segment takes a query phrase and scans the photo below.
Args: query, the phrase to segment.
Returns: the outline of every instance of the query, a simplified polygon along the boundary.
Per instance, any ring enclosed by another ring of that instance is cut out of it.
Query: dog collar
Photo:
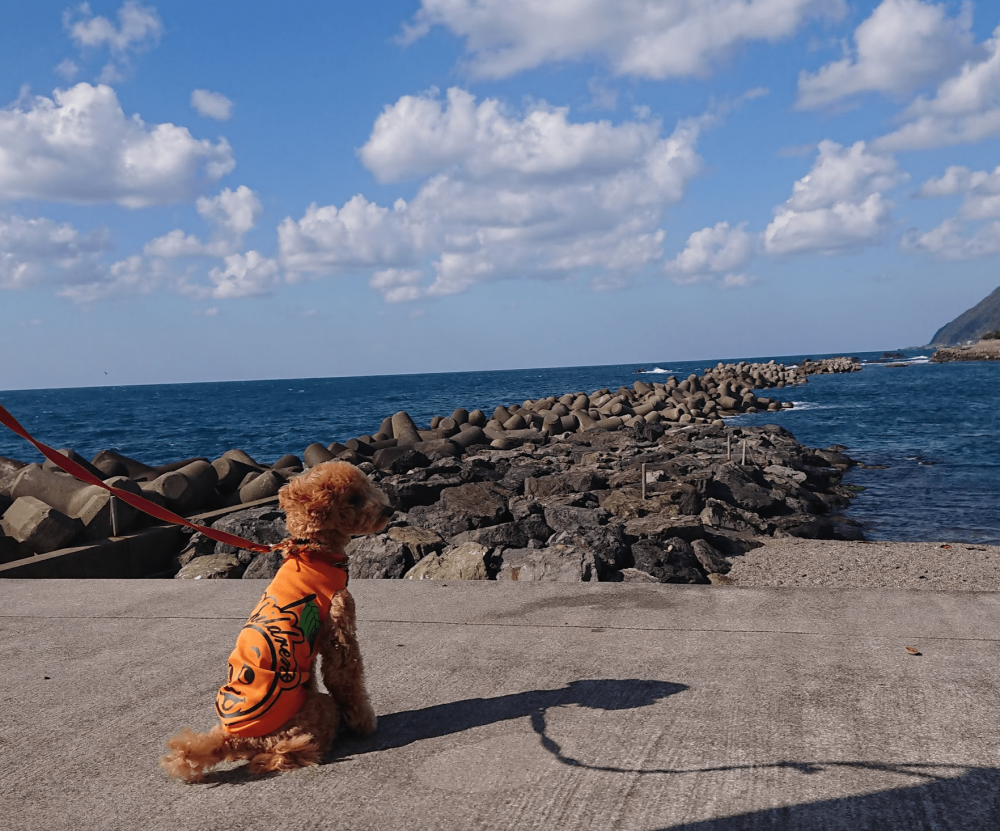
[[[347,569],[348,557],[342,552],[328,547],[307,538],[293,538],[274,545],[271,551],[282,551],[285,557],[300,556],[304,554],[308,558],[315,556],[337,567]]]

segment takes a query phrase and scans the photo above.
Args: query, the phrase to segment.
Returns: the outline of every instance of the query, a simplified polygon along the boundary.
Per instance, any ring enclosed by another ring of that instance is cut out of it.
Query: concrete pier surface
[[[242,764],[218,770],[197,786],[168,779],[157,764],[167,738],[184,725],[207,731],[216,722],[212,704],[236,636],[264,587],[259,581],[81,580],[0,580],[0,789],[5,797],[0,827],[14,831],[125,829],[414,829],[819,829],[1000,829],[1000,593],[893,589],[755,588],[645,584],[553,584],[351,581],[359,612],[359,634],[380,729],[369,739],[342,738],[321,766],[265,777],[249,776]]]

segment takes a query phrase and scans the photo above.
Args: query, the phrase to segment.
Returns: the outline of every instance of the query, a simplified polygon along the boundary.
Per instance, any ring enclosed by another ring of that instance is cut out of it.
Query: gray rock
[[[631,549],[635,568],[650,574],[663,583],[705,583],[709,581],[700,569],[698,560],[690,544],[679,538],[673,538],[661,544],[650,540],[641,540],[633,544]]]
[[[578,582],[596,579],[596,568],[591,554],[573,546],[556,545],[542,549],[510,549],[503,551],[499,572],[497,576],[497,581],[513,581]]]
[[[629,563],[630,549],[624,529],[619,525],[581,527],[575,531],[563,531],[553,536],[549,541],[549,545],[568,545],[576,547],[592,556],[596,567],[595,580],[606,580],[613,579],[612,574]]]
[[[832,539],[834,535],[834,528],[830,518],[807,515],[794,515],[783,517],[779,517],[774,520],[775,528],[774,537],[784,537],[788,536],[809,539]]]
[[[617,572],[611,577],[610,582],[650,583],[660,583],[659,579],[653,575],[635,568],[625,568]]]
[[[833,527],[833,538],[846,541],[863,541],[865,537],[863,525],[859,522],[845,517],[837,516],[829,517]]]
[[[546,506],[544,513],[546,524],[556,532],[566,531],[575,532],[580,528],[592,527],[604,524],[608,518],[608,513],[600,508],[582,508],[556,504]]]
[[[233,534],[253,542],[264,545],[274,545],[284,540],[287,536],[284,512],[275,506],[259,506],[238,511],[225,515],[213,521],[212,525],[213,529]],[[222,543],[216,543],[215,554],[232,554],[246,564],[254,557],[254,553]]]
[[[652,515],[638,518],[627,521],[624,526],[627,536],[634,539],[647,538],[663,541],[675,537],[679,537],[689,542],[705,536],[705,529],[700,519],[693,517],[682,517],[676,518],[665,516]]]
[[[259,579],[270,580],[274,578],[284,561],[284,558],[280,552],[276,551],[257,554],[247,567],[243,575],[243,579]]]
[[[524,495],[531,497],[540,497],[563,494],[602,490],[607,488],[607,478],[591,470],[574,470],[568,472],[538,477],[532,476],[524,479]]]
[[[177,557],[177,564],[178,568],[182,568],[187,565],[196,558],[207,556],[214,554],[216,545],[215,541],[207,537],[200,532],[195,532],[191,536],[188,542]],[[231,549],[228,553],[234,553]]]
[[[702,568],[708,574],[724,574],[730,572],[731,564],[707,540],[697,539],[691,542],[691,548]]]
[[[232,554],[214,554],[193,559],[175,575],[175,579],[235,579],[241,577],[247,566]]]
[[[447,549],[440,554],[431,554],[424,558],[405,574],[406,579],[431,579],[488,580],[488,573],[485,558],[488,553],[488,548],[473,542],[467,542],[458,546]]]
[[[769,488],[765,487],[766,481],[755,467],[727,463],[719,466],[715,471],[713,479],[708,486],[708,495],[745,510],[757,513],[766,514],[772,512],[779,504],[771,494]]]
[[[351,577],[361,579],[400,579],[412,567],[413,562],[405,545],[389,538],[388,533],[372,536],[364,536],[353,539],[346,549],[349,560],[349,573]]]
[[[428,555],[439,552],[446,546],[446,542],[439,534],[434,531],[414,526],[396,526],[388,530],[388,536],[390,540],[403,545],[411,562],[418,562]]]
[[[800,484],[805,482],[807,478],[806,473],[787,467],[773,464],[764,468],[764,474],[773,481],[790,481]]]
[[[769,530],[768,523],[755,514],[712,498],[706,500],[706,506],[699,517],[705,526],[743,533],[760,534],[766,534]]]
[[[442,511],[468,518],[472,528],[484,527],[497,524],[510,518],[508,503],[511,493],[493,483],[477,482],[442,490],[438,507]]]

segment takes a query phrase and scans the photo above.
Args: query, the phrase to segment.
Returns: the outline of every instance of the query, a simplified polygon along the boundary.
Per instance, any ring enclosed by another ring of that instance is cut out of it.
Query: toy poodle
[[[248,760],[252,774],[286,770],[318,763],[333,741],[342,720],[354,732],[366,736],[375,730],[376,718],[365,689],[362,659],[356,638],[355,604],[347,588],[346,546],[351,536],[379,532],[393,512],[386,497],[357,467],[345,462],[332,461],[321,464],[288,482],[279,493],[280,507],[285,511],[289,538],[274,548],[283,554],[283,563],[242,630],[228,662],[228,679],[216,696],[216,710],[221,723],[204,735],[185,728],[167,742],[170,751],[160,762],[169,774],[193,783],[201,779],[206,769],[224,761]],[[317,689],[316,655],[322,656],[321,671],[328,694]]]

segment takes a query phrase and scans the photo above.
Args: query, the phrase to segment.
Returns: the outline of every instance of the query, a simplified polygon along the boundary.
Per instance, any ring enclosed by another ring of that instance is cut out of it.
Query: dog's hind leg
[[[319,649],[322,659],[322,675],[325,686],[339,706],[345,724],[356,733],[363,736],[375,731],[377,720],[365,687],[363,662],[356,637],[355,604],[349,592],[345,589],[334,595],[328,617],[324,624]]]
[[[250,760],[249,769],[251,773],[261,773],[290,770],[319,763],[333,740],[339,723],[339,711],[336,703],[328,694],[307,690],[305,703],[301,710],[276,733],[262,739],[265,744]]]

